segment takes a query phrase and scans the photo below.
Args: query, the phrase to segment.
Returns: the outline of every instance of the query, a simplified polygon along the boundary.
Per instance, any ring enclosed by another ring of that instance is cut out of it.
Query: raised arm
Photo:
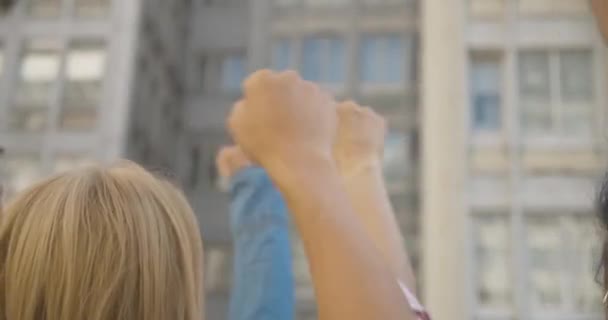
[[[283,199],[262,168],[254,167],[241,150],[237,147],[228,147],[221,150],[217,159],[217,165],[221,175],[231,180],[230,195],[230,219],[235,252],[233,286],[231,292],[229,312],[229,320],[293,320],[295,303],[294,292],[294,282],[292,268],[292,259],[289,232],[288,214]]]
[[[410,290],[414,290],[416,286],[411,264],[405,249],[404,243],[385,185],[382,164],[382,154],[386,129],[384,120],[369,108],[360,107],[353,102],[345,102],[338,105],[339,128],[334,150],[334,157],[345,185],[348,196],[355,209],[356,217],[364,227],[367,234],[381,253],[391,270]]]
[[[302,80],[293,72],[277,74],[269,71],[261,71],[252,75],[245,83],[245,99],[235,105],[229,121],[230,128],[235,139],[254,160],[265,168],[284,196],[302,237],[310,263],[315,288],[320,320],[369,320],[373,319],[394,320],[412,320],[413,316],[395,278],[379,252],[368,238],[360,222],[353,218],[354,210],[347,195],[332,156],[332,147],[336,132],[337,118],[334,100],[313,84]]]

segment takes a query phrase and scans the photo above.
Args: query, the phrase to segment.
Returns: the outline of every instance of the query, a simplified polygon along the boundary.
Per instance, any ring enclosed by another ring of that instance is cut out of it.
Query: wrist
[[[367,155],[363,155],[351,157],[336,157],[336,163],[341,176],[346,178],[356,176],[362,173],[372,171],[382,171],[382,164],[381,160],[379,156],[375,154],[369,154]]]
[[[294,153],[268,161],[264,166],[270,176],[280,188],[289,187],[294,184],[299,184],[305,181],[321,178],[325,175],[338,175],[339,173],[334,160],[329,153],[319,152],[300,152]]]

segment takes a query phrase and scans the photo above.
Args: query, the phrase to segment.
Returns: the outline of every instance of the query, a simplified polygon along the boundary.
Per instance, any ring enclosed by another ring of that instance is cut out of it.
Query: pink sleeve
[[[399,281],[399,285],[403,292],[409,304],[411,309],[415,312],[418,317],[418,320],[430,320],[430,317],[423,306],[421,305],[419,301],[416,297],[404,284]]]

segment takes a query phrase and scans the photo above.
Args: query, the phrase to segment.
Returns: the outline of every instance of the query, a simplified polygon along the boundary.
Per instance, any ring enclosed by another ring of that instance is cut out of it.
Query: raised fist
[[[223,147],[217,155],[216,160],[216,164],[219,173],[222,178],[230,178],[234,176],[237,172],[248,167],[252,165],[252,163],[244,153],[239,146],[230,146],[228,147]]]
[[[334,157],[339,168],[342,172],[354,170],[368,164],[372,161],[380,162],[382,155],[386,130],[385,120],[371,109],[367,107],[362,107],[353,102],[349,101],[341,103],[337,106],[337,112],[339,120],[338,132],[334,147]]]
[[[337,115],[333,98],[313,83],[302,80],[297,73],[290,71],[279,73],[266,70],[261,70],[251,75],[244,83],[244,99],[235,105],[229,118],[228,125],[233,137],[251,159],[264,167],[271,173],[275,166],[305,165],[310,157],[321,157],[325,159],[330,159],[337,126]]]

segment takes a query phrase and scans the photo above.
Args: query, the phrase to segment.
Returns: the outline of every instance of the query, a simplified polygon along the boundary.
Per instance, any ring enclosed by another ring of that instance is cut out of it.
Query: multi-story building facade
[[[600,253],[598,233],[593,215],[593,202],[596,185],[606,164],[607,77],[606,52],[595,26],[586,1],[540,0],[480,0],[458,1],[428,0],[424,2],[423,67],[423,177],[424,272],[425,300],[438,319],[601,319],[601,292],[592,279]]]
[[[72,0],[31,1],[19,2],[0,15],[0,143],[6,150],[4,168],[8,194],[12,193],[46,174],[94,160],[106,160],[118,157],[124,148],[129,106],[130,88],[132,73],[132,54],[135,49],[138,6],[136,2]]]
[[[593,283],[594,251],[592,204],[595,184],[607,157],[605,133],[608,73],[606,48],[601,45],[585,0],[424,0],[237,0],[211,1],[23,0],[0,17],[0,146],[4,147],[4,179],[10,194],[42,176],[92,161],[107,161],[126,156],[152,167],[171,170],[186,190],[200,218],[206,249],[207,319],[225,319],[230,288],[231,249],[226,200],[214,171],[214,154],[221,145],[229,142],[223,124],[233,102],[241,95],[240,83],[248,72],[262,67],[299,70],[304,78],[318,82],[341,99],[351,98],[373,107],[390,120],[385,153],[385,168],[389,189],[411,253],[421,272],[424,298],[437,319],[598,319],[598,297]],[[302,248],[294,235],[299,319],[315,319],[314,297]],[[423,245],[419,245],[417,212],[422,211]]]

